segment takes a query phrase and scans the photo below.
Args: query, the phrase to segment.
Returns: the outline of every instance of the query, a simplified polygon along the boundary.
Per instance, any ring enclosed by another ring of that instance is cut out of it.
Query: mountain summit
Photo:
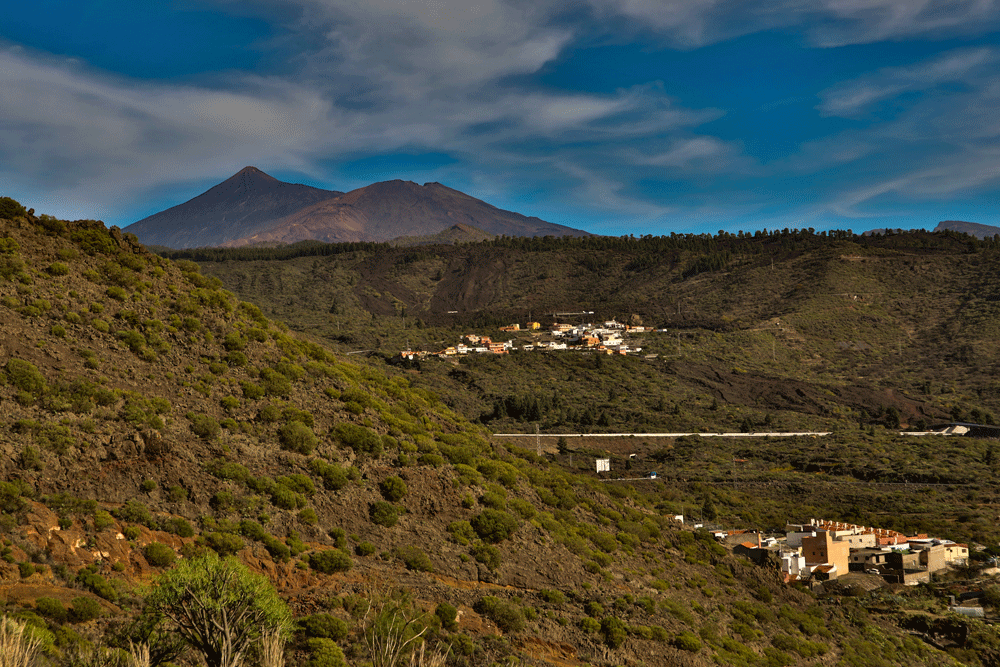
[[[252,166],[247,166],[233,176],[191,200],[143,219],[127,227],[127,231],[134,233],[147,245],[160,245],[176,248],[215,246],[256,234],[269,228],[277,221],[310,205],[339,196],[341,192],[325,190],[300,184],[285,183]]]
[[[248,167],[195,199],[130,225],[126,230],[134,233],[145,243],[171,247],[269,245],[307,240],[330,242],[385,241],[401,237],[434,235],[458,224],[471,226],[494,235],[523,236],[583,236],[587,232],[500,209],[466,194],[437,183],[420,184],[399,180],[379,182],[344,194],[282,182],[253,167]]]

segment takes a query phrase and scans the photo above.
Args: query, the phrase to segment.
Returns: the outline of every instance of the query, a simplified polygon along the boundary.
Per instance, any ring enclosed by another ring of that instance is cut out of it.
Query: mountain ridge
[[[247,167],[230,178],[189,201],[143,219],[125,228],[144,243],[181,249],[207,246],[230,247],[288,244],[304,240],[327,242],[381,242],[409,236],[432,236],[457,224],[464,224],[492,235],[523,236],[588,236],[588,232],[502,209],[436,182],[420,184],[399,179],[379,182],[344,193],[285,183],[270,176],[255,167]]]

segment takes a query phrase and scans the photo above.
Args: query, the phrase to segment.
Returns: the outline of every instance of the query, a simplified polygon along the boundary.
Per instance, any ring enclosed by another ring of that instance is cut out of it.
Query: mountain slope
[[[934,231],[939,231],[948,230],[962,233],[966,233],[981,239],[1000,234],[1000,227],[962,221],[942,221],[935,227]]]
[[[178,248],[217,246],[256,234],[273,226],[276,221],[317,202],[333,198],[343,193],[280,181],[249,165],[230,178],[189,201],[143,219],[126,227],[126,231],[135,234],[143,243]]]
[[[357,242],[384,241],[407,236],[430,236],[458,225],[474,227],[493,235],[522,236],[587,236],[587,232],[502,210],[470,196],[437,183],[417,184],[400,180],[376,183],[345,194],[279,181],[253,167],[249,167],[192,200],[129,225],[125,231],[136,234],[142,243],[170,248],[268,246],[311,240],[326,242]]]
[[[421,186],[412,182],[396,180],[377,183],[349,192],[334,199],[318,203],[291,214],[267,230],[246,238],[228,242],[226,246],[235,247],[244,245],[286,243],[307,238],[327,242],[343,242],[386,241],[397,238],[414,236],[421,237],[430,236],[457,225],[474,227],[494,235],[521,236],[585,236],[589,233],[497,208],[470,196],[437,183],[428,183]]]

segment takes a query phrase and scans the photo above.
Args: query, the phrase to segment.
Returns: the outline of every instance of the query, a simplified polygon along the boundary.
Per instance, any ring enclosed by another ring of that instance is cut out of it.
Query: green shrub
[[[369,506],[369,513],[371,521],[377,525],[385,527],[391,527],[395,526],[398,520],[399,512],[399,508],[392,504],[384,501],[376,501]]]
[[[323,613],[308,616],[298,620],[298,623],[301,630],[308,638],[317,638],[326,639],[334,641],[341,641],[347,637],[349,628],[346,622],[329,614]]]
[[[28,213],[26,208],[13,198],[5,196],[0,198],[0,218],[11,220],[16,220],[23,217],[26,217]],[[3,252],[16,252],[17,248],[17,244],[13,240],[8,238],[3,240],[8,242],[0,247]],[[13,247],[13,251],[8,249]]]
[[[364,541],[357,544],[355,548],[355,553],[359,556],[368,556],[376,552],[374,545],[366,541]]]
[[[393,551],[396,558],[403,562],[408,569],[416,571],[429,572],[433,572],[433,565],[427,555],[420,549],[415,546],[404,546],[398,547]]]
[[[334,464],[330,464],[320,459],[312,459],[309,464],[311,470],[322,478],[324,487],[330,490],[338,490],[344,487],[348,482],[348,476],[346,471],[338,465]]]
[[[435,614],[442,624],[442,627],[453,633],[458,628],[457,619],[457,608],[447,602],[443,602],[438,604],[435,610]]]
[[[465,545],[469,544],[476,536],[475,532],[468,521],[459,520],[453,522],[448,525],[447,530],[452,536],[454,540],[460,544]]]
[[[298,520],[302,523],[308,525],[315,525],[318,521],[317,515],[314,509],[310,507],[307,507],[300,511],[297,516]]]
[[[145,504],[136,500],[128,500],[124,505],[112,511],[113,516],[121,521],[130,523],[141,524],[151,528],[155,527],[155,522],[151,513]]]
[[[176,555],[173,549],[167,545],[157,542],[151,542],[143,549],[143,554],[147,562],[154,567],[169,567],[176,560]]]
[[[702,644],[699,638],[693,633],[689,631],[683,631],[674,638],[673,644],[679,649],[692,652],[697,652],[701,650]]]
[[[183,537],[192,537],[194,534],[194,529],[188,521],[179,517],[170,517],[163,521],[162,528],[165,531]]]
[[[312,569],[325,574],[332,574],[336,572],[346,571],[351,568],[353,564],[348,554],[339,549],[330,549],[322,551],[318,551],[311,554],[309,560],[309,564]]]
[[[342,650],[333,640],[322,638],[312,638],[307,641],[307,646],[309,653],[309,659],[304,667],[348,667]]]
[[[597,619],[589,616],[581,619],[579,623],[580,628],[585,632],[589,634],[593,634],[601,630],[601,622]]]
[[[474,610],[490,619],[505,632],[519,632],[525,628],[525,617],[521,607],[510,602],[491,596],[485,596],[475,603]]]
[[[555,605],[560,605],[564,604],[566,600],[565,596],[561,591],[548,589],[542,589],[539,594],[545,602]]]
[[[84,587],[100,597],[115,603],[118,598],[118,591],[104,577],[90,569],[83,569],[77,575],[77,579]],[[73,602],[75,609],[76,603],[76,599]]]
[[[278,433],[280,443],[284,449],[306,455],[310,454],[317,444],[318,440],[311,428],[299,421],[293,421],[280,427]]]
[[[204,535],[206,546],[214,551],[222,557],[234,555],[245,547],[244,541],[236,534],[224,532],[209,532]]]
[[[336,437],[345,445],[349,447],[359,454],[368,454],[377,458],[382,452],[382,440],[376,433],[365,427],[344,422],[337,425],[333,432]]]
[[[151,492],[157,488],[157,484],[155,480],[147,479],[140,484],[140,491],[147,494]]]
[[[38,597],[35,603],[35,608],[37,612],[43,616],[47,617],[59,624],[66,622],[68,615],[68,611],[61,602],[52,598],[44,597]]]
[[[388,502],[396,502],[402,499],[407,494],[407,488],[405,482],[397,476],[391,476],[379,483],[379,488],[382,495]]]
[[[498,543],[510,537],[518,529],[518,523],[516,519],[506,512],[490,509],[486,509],[471,519],[470,524],[480,538],[492,543]]]
[[[240,381],[240,384],[244,397],[249,400],[257,400],[261,398],[265,395],[265,391],[263,387],[245,379],[244,381]]]
[[[41,396],[47,389],[47,383],[41,372],[32,363],[18,359],[10,359],[5,366],[6,375],[9,381],[17,388],[30,394],[36,398]]]
[[[627,637],[627,627],[624,622],[615,617],[608,616],[601,620],[601,631],[605,642],[610,648],[617,649],[622,645]]]
[[[206,440],[214,438],[219,434],[221,428],[217,420],[210,415],[188,413],[187,417],[191,422],[191,429],[194,434]]]
[[[86,622],[98,618],[102,613],[102,608],[99,602],[92,598],[80,596],[72,599],[71,602],[70,617],[75,622]]]
[[[94,514],[93,520],[94,530],[99,532],[114,525],[113,517],[106,510],[97,510]]]
[[[491,545],[477,541],[470,549],[470,553],[478,562],[482,563],[492,570],[498,569],[502,562],[502,558],[499,549]]]

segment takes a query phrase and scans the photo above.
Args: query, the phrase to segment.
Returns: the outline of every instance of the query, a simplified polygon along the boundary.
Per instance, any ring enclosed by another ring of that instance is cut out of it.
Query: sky
[[[120,227],[198,195],[249,164],[283,180],[343,191],[390,179],[443,183],[497,206],[591,232],[613,236],[793,228],[834,229],[931,228],[944,219],[1000,224],[1000,0],[319,0],[164,0],[152,2],[38,0],[7,7],[0,25],[0,194],[57,217],[98,219]]]

